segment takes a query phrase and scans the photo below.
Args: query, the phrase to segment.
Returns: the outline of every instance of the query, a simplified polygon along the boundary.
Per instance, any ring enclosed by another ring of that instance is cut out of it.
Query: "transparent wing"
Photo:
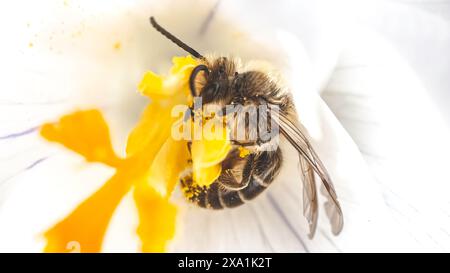
[[[317,192],[315,182],[315,178],[313,169],[309,163],[301,156],[299,156],[301,172],[302,173],[303,189],[303,213],[308,222],[309,226],[310,233],[309,234],[309,238],[313,238],[316,229],[318,217],[318,203]]]
[[[343,227],[343,215],[334,187],[328,174],[323,164],[314,150],[309,141],[306,132],[300,125],[296,125],[288,118],[282,114],[277,114],[273,120],[279,124],[279,131],[299,153],[300,161],[300,165],[303,177],[304,189],[303,196],[304,210],[304,214],[309,223],[310,229],[310,237],[313,237],[316,226],[318,210],[317,201],[317,193],[315,184],[314,171],[319,177],[325,190],[323,192],[328,199],[325,205],[326,213],[330,221],[332,232],[336,235],[340,233]]]

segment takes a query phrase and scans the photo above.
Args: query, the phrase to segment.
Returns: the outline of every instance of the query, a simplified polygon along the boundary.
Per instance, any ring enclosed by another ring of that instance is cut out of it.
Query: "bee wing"
[[[304,214],[309,223],[310,229],[310,237],[314,236],[314,231],[316,227],[318,210],[317,199],[317,192],[315,182],[314,172],[318,175],[325,190],[323,192],[328,199],[324,206],[331,225],[333,234],[339,234],[343,227],[343,214],[333,185],[326,169],[311,145],[306,134],[302,130],[301,126],[297,126],[281,113],[275,120],[279,123],[279,129],[281,133],[299,153],[300,161],[300,165],[303,177],[304,189],[303,195],[304,209]]]
[[[315,178],[313,169],[309,163],[301,156],[299,156],[300,166],[302,175],[303,187],[303,214],[308,221],[310,233],[309,234],[309,238],[313,238],[316,229],[318,217],[318,203],[317,192],[315,182]]]

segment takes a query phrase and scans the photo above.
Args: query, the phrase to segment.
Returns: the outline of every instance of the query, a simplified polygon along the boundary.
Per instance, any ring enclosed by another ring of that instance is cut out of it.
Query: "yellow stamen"
[[[81,252],[100,252],[104,235],[112,215],[123,196],[134,187],[134,199],[139,213],[139,224],[137,232],[142,244],[142,251],[161,252],[165,250],[167,243],[175,235],[176,208],[169,200],[180,174],[189,164],[189,153],[187,147],[187,140],[174,140],[170,135],[171,127],[176,120],[171,115],[171,108],[179,104],[188,105],[192,99],[189,94],[188,80],[193,68],[199,63],[190,56],[173,58],[174,65],[167,76],[159,76],[149,71],[138,86],[139,92],[153,99],[142,115],[140,120],[129,136],[126,149],[127,155],[125,159],[118,158],[112,147],[108,127],[99,110],[78,111],[62,117],[58,122],[44,124],[41,129],[41,135],[48,140],[60,143],[71,150],[83,156],[87,161],[104,163],[116,169],[115,175],[108,180],[104,186],[83,202],[69,215],[44,233],[48,243],[44,250],[48,252],[68,252],[75,242]],[[208,186],[217,178],[221,170],[221,163],[231,149],[226,130],[220,130],[220,127],[209,128],[211,132],[206,132],[205,127],[201,127],[201,139],[192,141],[192,155],[194,178],[199,185]],[[208,138],[208,133],[212,133],[213,138]]]

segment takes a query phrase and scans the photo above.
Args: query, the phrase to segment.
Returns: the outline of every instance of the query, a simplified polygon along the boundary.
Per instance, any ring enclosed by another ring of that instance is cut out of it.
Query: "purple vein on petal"
[[[29,170],[31,169],[37,165],[41,163],[47,159],[49,158],[47,157],[43,157],[39,159],[34,162],[25,168],[23,171]]]
[[[271,252],[273,252],[275,251],[272,245],[271,244],[269,239],[262,225],[262,223],[255,208],[252,206],[250,206],[251,210],[253,210],[253,214],[255,219],[257,223],[258,229],[262,236],[263,240],[268,246]]]
[[[282,210],[273,198],[271,194],[269,193],[268,192],[267,196],[271,204],[276,211],[277,213],[292,233],[303,247],[305,251],[305,252],[309,253],[310,252],[303,240],[286,216]]]
[[[35,132],[39,127],[35,126],[37,127],[33,127],[20,132],[13,133],[1,136],[0,135],[0,140],[11,139],[11,138],[15,138],[29,134]]]
[[[200,28],[199,33],[200,36],[204,35],[212,21],[218,9],[220,2],[220,0],[217,0],[216,2],[210,11],[209,11],[207,16],[202,24]]]
[[[48,159],[51,156],[44,156],[46,157],[42,157],[33,162],[21,170],[13,174],[5,179],[1,181],[0,182],[0,186],[4,186],[5,183],[9,180],[20,174],[29,170]]]

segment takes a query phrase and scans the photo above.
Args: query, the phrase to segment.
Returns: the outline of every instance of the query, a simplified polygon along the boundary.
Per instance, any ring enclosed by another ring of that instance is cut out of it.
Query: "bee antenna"
[[[150,22],[153,27],[159,32],[174,43],[184,50],[189,53],[196,58],[203,59],[205,58],[199,53],[197,51],[190,47],[168,31],[161,26],[157,23],[153,16],[150,17]]]

